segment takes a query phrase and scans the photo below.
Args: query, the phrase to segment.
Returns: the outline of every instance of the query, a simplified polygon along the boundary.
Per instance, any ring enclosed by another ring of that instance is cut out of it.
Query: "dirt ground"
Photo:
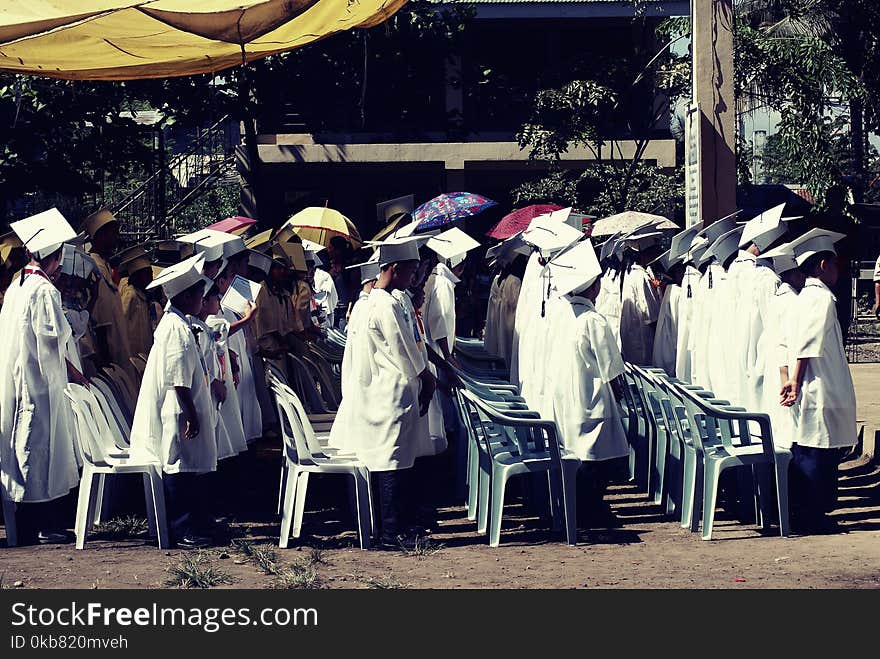
[[[354,547],[355,539],[350,520],[340,521],[334,507],[307,513],[302,538],[286,550],[278,549],[278,518],[266,512],[276,505],[278,452],[269,442],[261,445],[250,486],[221,545],[203,552],[159,551],[142,536],[114,539],[106,534],[93,536],[81,552],[71,546],[0,548],[0,584],[4,588],[167,588],[172,569],[188,558],[199,562],[196,576],[208,580],[212,571],[222,588],[833,588],[880,588],[880,469],[875,458],[875,435],[880,427],[880,363],[852,365],[859,404],[859,425],[864,428],[860,449],[841,467],[839,520],[845,531],[835,535],[781,538],[719,512],[713,540],[705,542],[666,517],[630,485],[613,486],[612,505],[626,524],[620,530],[582,532],[577,546],[568,546],[517,505],[508,507],[500,548],[490,548],[460,508],[443,509],[440,530],[414,552],[364,552]],[[330,477],[310,488],[310,502],[332,501],[340,482]]]

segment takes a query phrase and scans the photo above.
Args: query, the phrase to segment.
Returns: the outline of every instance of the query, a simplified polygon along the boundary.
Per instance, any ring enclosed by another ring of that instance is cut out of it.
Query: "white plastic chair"
[[[72,406],[76,424],[76,435],[83,458],[83,468],[80,481],[75,530],[76,534],[76,549],[82,549],[95,516],[101,481],[105,475],[139,473],[143,475],[145,498],[149,529],[154,532],[161,550],[169,547],[161,464],[151,456],[133,456],[128,453],[109,455],[105,450],[105,446],[110,440],[101,438],[99,434],[108,424],[97,402],[84,387],[70,383],[64,391]]]
[[[97,400],[108,421],[116,446],[121,449],[126,449],[130,446],[129,441],[131,430],[130,423],[121,409],[112,391],[101,378],[95,377],[90,382],[90,391]]]
[[[291,403],[276,391],[276,399],[287,464],[279,548],[287,548],[290,537],[299,538],[304,514],[309,473],[350,475],[354,480],[359,542],[361,549],[369,549],[372,531],[370,476],[366,467],[354,457],[321,457],[310,452],[299,417]]]

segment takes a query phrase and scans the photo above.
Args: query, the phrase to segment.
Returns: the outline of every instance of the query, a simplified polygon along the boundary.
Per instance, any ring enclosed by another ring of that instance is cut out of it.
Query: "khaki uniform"
[[[292,325],[291,329],[296,333],[302,333],[313,326],[311,311],[311,304],[313,293],[310,286],[307,282],[299,280],[295,284],[295,291],[291,297],[293,310],[292,317]]]
[[[93,324],[96,329],[105,328],[111,361],[130,373],[135,375],[135,371],[129,359],[132,354],[127,329],[127,324],[123,313],[122,304],[117,288],[113,281],[109,265],[98,253],[90,253],[98,266],[101,277],[98,287],[98,294],[92,313]]]
[[[153,344],[154,323],[151,317],[151,308],[152,304],[148,299],[146,293],[137,289],[127,277],[120,280],[119,292],[130,348],[132,355],[142,354],[148,356]]]

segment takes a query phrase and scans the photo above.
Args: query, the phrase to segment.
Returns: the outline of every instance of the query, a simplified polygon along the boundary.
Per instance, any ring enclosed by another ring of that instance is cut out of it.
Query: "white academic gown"
[[[679,304],[682,288],[676,284],[668,284],[665,289],[657,323],[653,349],[652,364],[662,369],[669,375],[674,378],[677,358],[677,346],[679,326]]]
[[[522,284],[521,278],[514,274],[508,274],[500,284],[500,307],[498,313],[498,330],[497,335],[499,356],[504,359],[505,363],[509,366],[511,362],[515,316]]]
[[[624,276],[621,298],[621,331],[622,351],[624,359],[636,365],[650,365],[653,355],[654,332],[660,309],[660,300],[658,292],[645,268],[638,264],[633,264],[630,269]]]
[[[214,332],[215,348],[226,388],[226,399],[221,405],[219,410],[228,438],[231,451],[230,455],[238,454],[247,450],[247,441],[243,425],[238,392],[234,385],[231,366],[231,359],[228,352],[229,334],[229,322],[221,316],[215,315],[209,315],[204,322]],[[217,456],[221,459],[225,456]]]
[[[520,357],[520,393],[530,408],[549,415],[552,404],[545,396],[546,384],[546,373],[555,366],[546,358],[548,346],[548,336],[554,321],[547,296],[548,287],[552,286],[552,273],[544,266],[532,281],[528,302],[531,313],[523,318],[525,325],[520,337],[519,353]]]
[[[170,474],[187,472],[204,473],[215,470],[217,462],[217,445],[214,424],[213,403],[207,381],[208,375],[192,328],[183,315],[174,306],[168,306],[157,327],[153,346],[148,357],[133,419],[131,437],[132,452],[145,452],[156,457],[162,464],[163,470]],[[175,387],[189,388],[198,419],[200,432],[195,438],[187,439],[184,435],[186,426],[184,410],[180,403]]]
[[[314,277],[314,298],[317,304],[322,307],[327,320],[327,327],[334,327],[335,310],[338,302],[338,294],[332,277],[328,272],[316,267]]]
[[[500,274],[496,274],[493,278],[490,288],[484,328],[483,343],[485,349],[488,353],[497,357],[501,357],[502,353],[499,345],[500,341],[499,336],[501,329],[500,315],[501,311],[501,295]]]
[[[624,372],[624,363],[612,332],[606,319],[596,311],[591,300],[577,296],[565,296],[548,302],[552,312],[553,322],[548,344],[549,361],[553,366],[553,376],[548,383],[548,397],[552,415],[561,434],[559,440],[562,446],[582,460],[607,460],[628,455],[629,449],[621,419],[619,406],[609,383]]]
[[[782,383],[780,368],[788,367],[790,377],[794,372],[794,360],[792,356],[792,341],[794,325],[797,321],[795,314],[798,294],[788,283],[783,282],[777,289],[765,323],[765,333],[774,346],[765,361],[765,372],[763,380],[763,405],[761,409],[770,415],[774,444],[779,447],[790,448],[794,434],[794,407],[785,407],[780,404]]]
[[[706,270],[700,278],[693,292],[694,296],[691,329],[689,333],[689,348],[691,355],[692,382],[710,390],[712,388],[710,376],[708,346],[714,302],[722,281],[726,276],[726,272],[721,264],[713,262],[709,264]]]
[[[11,501],[31,503],[51,501],[67,494],[79,482],[73,413],[64,392],[68,379],[65,359],[70,359],[71,328],[63,313],[60,293],[38,267],[28,266],[24,282],[17,276],[7,290],[0,314],[0,335],[4,344],[0,354],[0,481]]]
[[[425,367],[412,351],[407,335],[412,336],[412,326],[406,321],[401,303],[384,289],[374,288],[355,322],[350,324],[345,354],[349,359],[342,400],[330,434],[330,445],[341,450],[351,448],[370,471],[385,471],[411,468],[417,454],[420,422],[418,398],[420,384],[418,376]]]
[[[731,303],[734,293],[726,271],[720,269],[713,274],[713,291],[702,320],[707,324],[707,334],[702,355],[707,363],[709,388],[716,396],[727,400],[734,404],[738,404],[741,373],[733,371],[732,363],[737,356],[729,354],[742,349],[740,344],[732,342],[730,333],[731,321]]]
[[[621,272],[614,268],[608,268],[602,276],[600,292],[596,299],[595,308],[606,320],[615,338],[619,349],[621,345],[620,329],[622,304],[621,295]]]
[[[753,410],[756,403],[749,380],[755,361],[755,346],[750,338],[750,326],[752,319],[756,265],[756,256],[746,251],[740,250],[737,256],[728,268],[726,302],[720,310],[724,317],[725,343],[729,349],[719,356],[730,376],[729,389],[723,394],[734,403]]]
[[[690,347],[690,337],[693,330],[693,321],[695,293],[701,276],[700,272],[692,265],[688,265],[685,270],[678,299],[678,326],[677,331],[676,354],[675,374],[678,379],[687,382],[693,382],[692,361],[692,353]]]
[[[447,445],[442,408],[442,404],[439,398],[440,393],[435,391],[429,406],[428,414],[419,419],[418,444],[416,451],[416,457],[439,455],[446,450]],[[395,290],[392,294],[394,298],[400,302],[404,310],[405,319],[412,327],[413,348],[419,355],[426,368],[436,377],[437,371],[434,365],[429,361],[426,347],[427,339],[425,330],[414,308],[409,293],[401,290]],[[413,355],[413,361],[420,361]]]
[[[833,448],[853,446],[857,441],[855,392],[844,350],[841,329],[836,315],[835,298],[830,289],[818,278],[808,278],[794,305],[796,319],[793,332],[792,355],[794,359],[810,358],[804,376],[796,411],[794,442],[802,446],[818,448]]]
[[[764,379],[768,369],[768,361],[774,361],[776,345],[773,333],[767,329],[773,306],[776,302],[776,292],[782,281],[766,260],[758,259],[750,277],[746,291],[741,289],[742,296],[739,311],[747,316],[746,348],[744,352],[747,360],[742,393],[742,405],[748,409],[769,413],[764,392]],[[778,388],[778,376],[767,383],[773,388]]]
[[[241,330],[229,337],[227,348],[236,353],[240,370],[238,392],[243,427],[249,444],[262,436],[262,412],[257,395],[253,366],[251,361],[252,357],[248,349],[245,330]],[[231,324],[240,320],[236,313],[228,309],[221,308],[222,317]]]
[[[440,354],[437,341],[446,338],[448,348],[451,352],[454,346],[456,321],[455,298],[455,285],[460,281],[444,263],[437,263],[430,276],[433,281],[431,286],[425,288],[425,299],[421,309],[421,313],[429,344]]]
[[[536,316],[540,314],[541,291],[539,289],[540,284],[536,281],[539,277],[543,267],[539,262],[539,252],[533,252],[530,256],[524,273],[518,298],[514,320],[514,330],[512,335],[511,356],[509,367],[510,382],[522,389],[522,373],[527,373],[531,363],[520,364],[524,356],[528,360],[530,356],[525,356],[523,348],[524,336],[530,331]]]

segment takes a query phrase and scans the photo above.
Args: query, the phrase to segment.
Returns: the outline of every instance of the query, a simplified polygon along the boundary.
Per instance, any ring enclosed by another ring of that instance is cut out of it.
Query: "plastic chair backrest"
[[[76,434],[83,460],[93,465],[106,465],[107,462],[103,445],[99,436],[101,432],[100,423],[95,417],[84,395],[85,387],[70,382],[65,389],[65,394],[69,400],[73,411],[76,425]]]
[[[279,412],[279,418],[283,418],[282,429],[282,434],[285,438],[285,442],[287,446],[294,449],[296,456],[296,463],[301,464],[314,464],[315,460],[308,446],[298,417],[293,406],[283,393],[276,390],[276,401]],[[288,430],[290,434],[286,437]]]
[[[287,378],[280,368],[268,361],[265,362],[265,367],[267,378],[273,377],[280,382],[287,384]]]
[[[108,401],[106,392],[101,388],[103,383],[92,381],[89,391],[98,403],[107,421],[116,446],[121,449],[125,449],[129,447],[130,427],[125,420],[117,416],[112,404]]]
[[[131,388],[129,383],[123,374],[123,371],[117,366],[111,365],[103,368],[103,375],[114,384],[125,406],[129,410],[134,410],[137,393],[132,394]]]
[[[760,430],[760,436],[762,451],[769,459],[773,459],[775,452],[769,416],[765,413],[750,412],[744,411],[740,408],[721,407],[710,401],[679,385],[675,385],[684,398],[689,401],[706,415],[716,421],[722,430],[721,440],[727,447],[736,448],[729,430],[725,432],[725,427],[729,429],[735,426],[739,429],[741,444],[749,444],[752,435],[749,427],[750,423],[757,424]]]
[[[143,375],[146,367],[146,361],[141,358],[137,356],[133,356],[129,358],[132,365],[135,369],[140,379],[143,379]]]
[[[285,401],[289,403],[296,415],[303,432],[305,440],[311,454],[313,455],[322,453],[322,448],[316,437],[313,427],[304,408],[300,399],[293,390],[281,383],[277,383],[273,386],[273,390],[276,394],[284,397]]]
[[[299,357],[289,352],[287,356],[294,366],[292,370],[297,376],[301,389],[298,393],[308,406],[309,413],[329,413],[330,411],[327,407],[322,396],[318,390],[310,369]]]

